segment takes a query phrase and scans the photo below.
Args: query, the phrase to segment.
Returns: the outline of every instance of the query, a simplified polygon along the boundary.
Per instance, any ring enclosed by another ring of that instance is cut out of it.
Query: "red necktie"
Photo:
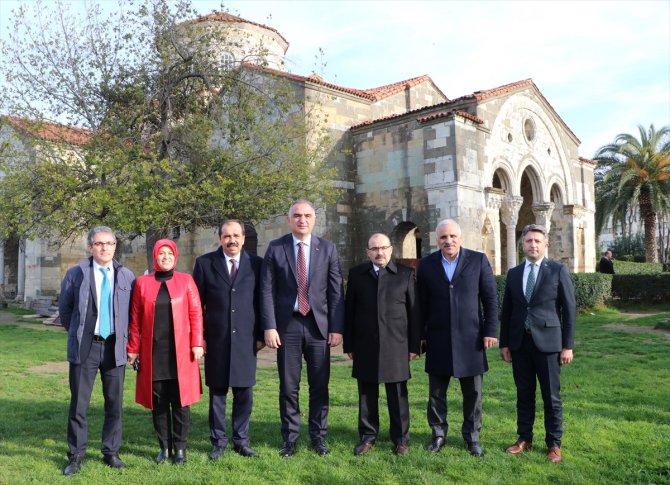
[[[236,260],[232,259],[230,260],[231,264],[230,275],[230,280],[234,282],[237,272]]]
[[[298,310],[301,315],[306,316],[310,310],[307,285],[307,275],[306,264],[303,246],[304,242],[299,242],[298,245],[297,266],[298,286]]]

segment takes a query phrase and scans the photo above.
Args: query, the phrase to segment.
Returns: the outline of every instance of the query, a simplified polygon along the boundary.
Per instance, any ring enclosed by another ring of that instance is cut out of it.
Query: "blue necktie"
[[[103,276],[100,293],[99,312],[99,333],[102,338],[107,339],[111,332],[111,289],[109,280],[107,274],[110,268],[99,268]]]

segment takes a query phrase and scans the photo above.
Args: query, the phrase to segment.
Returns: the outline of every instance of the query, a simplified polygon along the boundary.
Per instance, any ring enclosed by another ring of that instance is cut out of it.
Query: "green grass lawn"
[[[193,406],[187,466],[155,465],[152,460],[158,450],[149,411],[134,403],[135,374],[129,370],[126,378],[123,445],[120,454],[128,468],[120,472],[104,466],[99,452],[102,414],[101,386],[97,383],[89,415],[89,450],[81,472],[72,478],[61,476],[66,462],[66,426],[69,395],[67,369],[65,365],[66,332],[0,325],[0,483],[233,483],[243,485],[261,483],[349,484],[366,483],[471,483],[478,484],[501,483],[552,484],[556,483],[649,484],[670,483],[670,337],[659,332],[650,332],[658,320],[670,317],[667,307],[662,315],[641,317],[607,310],[578,317],[574,363],[562,370],[564,413],[563,463],[555,465],[546,461],[540,396],[536,428],[536,448],[521,456],[507,456],[503,450],[516,440],[515,392],[510,366],[501,361],[496,348],[489,351],[490,368],[484,380],[484,427],[480,441],[487,455],[481,460],[467,455],[460,435],[461,401],[457,380],[449,389],[450,429],[446,447],[436,456],[422,449],[431,436],[426,421],[427,380],[421,359],[412,363],[413,377],[409,385],[411,409],[411,452],[406,457],[392,455],[384,400],[381,404],[382,432],[375,447],[368,455],[354,458],[352,451],[357,441],[357,391],[348,366],[332,365],[329,443],[331,454],[321,459],[309,449],[304,417],[297,456],[282,460],[277,453],[280,445],[277,370],[259,368],[251,426],[251,444],[259,453],[258,459],[245,459],[230,451],[219,462],[208,461],[207,393],[201,402]],[[307,412],[307,384],[303,376],[302,411]]]

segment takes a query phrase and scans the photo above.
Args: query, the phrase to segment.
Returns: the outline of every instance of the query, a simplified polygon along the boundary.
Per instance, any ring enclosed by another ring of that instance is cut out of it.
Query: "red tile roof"
[[[588,159],[580,156],[579,158],[578,156],[579,161],[592,165],[597,165],[598,162],[594,160]]]
[[[82,145],[90,140],[92,133],[89,129],[63,125],[51,122],[31,120],[12,116],[4,116],[0,118],[12,126],[27,135],[35,137],[42,140],[56,142],[62,142],[75,145]]]
[[[255,64],[246,62],[242,66],[252,68],[261,68],[266,72],[300,82],[310,82],[316,84],[359,97],[373,101],[379,101],[386,98],[403,91],[407,87],[413,87],[428,81],[433,84],[440,94],[444,95],[434,83],[428,74],[412,78],[387,85],[366,89],[357,89],[338,85],[324,81],[322,77],[316,74],[312,74],[309,76],[304,76],[281,71],[267,67],[262,67]]]
[[[288,47],[289,43],[285,37],[283,37],[279,31],[266,25],[250,21],[240,17],[224,12],[216,12],[202,16],[192,20],[183,23],[199,23],[213,21],[228,23],[245,23],[269,30],[277,34],[286,44]]]
[[[443,111],[428,115],[423,117],[417,118],[417,122],[421,123],[429,121],[440,118],[451,117],[455,115],[465,118],[474,122],[478,124],[484,124],[483,120],[469,113],[462,111]]]

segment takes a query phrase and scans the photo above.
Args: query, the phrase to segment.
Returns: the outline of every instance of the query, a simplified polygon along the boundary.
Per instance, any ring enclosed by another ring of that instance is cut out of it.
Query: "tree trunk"
[[[644,237],[645,256],[646,262],[658,262],[657,240],[656,236],[657,222],[657,215],[653,208],[649,195],[648,190],[643,187],[640,193],[639,199],[640,213],[644,222],[644,228],[645,232]]]

